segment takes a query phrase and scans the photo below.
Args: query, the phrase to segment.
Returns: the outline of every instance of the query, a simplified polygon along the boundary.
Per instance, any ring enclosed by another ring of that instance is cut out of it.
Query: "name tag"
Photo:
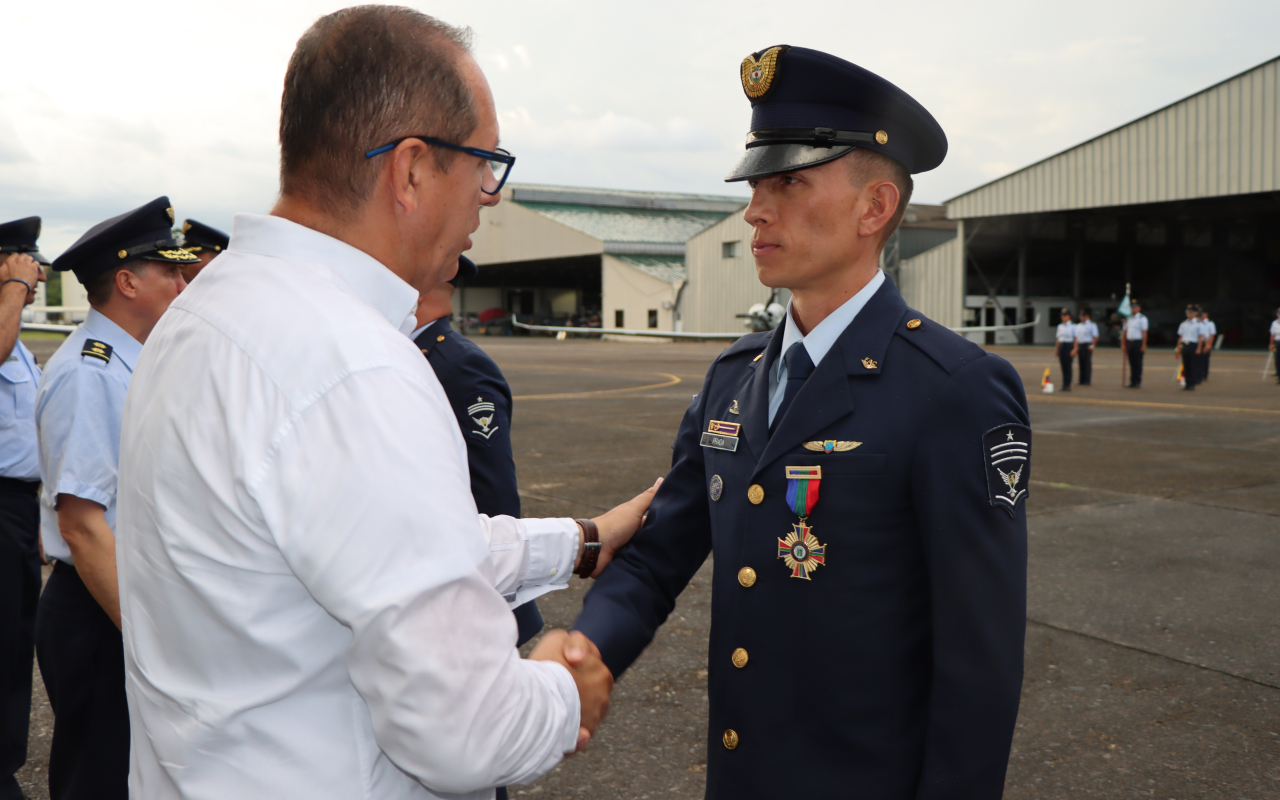
[[[739,437],[722,435],[708,432],[702,434],[700,443],[702,447],[707,447],[732,452],[736,451],[739,441]]]

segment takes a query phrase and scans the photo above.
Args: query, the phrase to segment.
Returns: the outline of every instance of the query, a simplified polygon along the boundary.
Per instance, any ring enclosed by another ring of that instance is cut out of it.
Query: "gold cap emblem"
[[[873,359],[869,357],[864,357],[861,361],[862,365],[867,369],[874,369],[878,368],[878,363]]]
[[[743,61],[741,67],[742,85],[747,96],[752,99],[757,99],[764,96],[770,90],[778,69],[778,57],[788,46],[784,45],[770,48],[761,53],[758,60],[754,54],[747,56]]]
[[[875,139],[878,144],[883,145],[887,143],[889,138],[887,132],[883,130],[878,130],[875,135]]]
[[[175,219],[174,211],[172,207],[167,207],[166,210],[169,220],[172,225]]]
[[[127,257],[128,254],[126,250],[122,249],[117,253],[118,257],[122,259]]]
[[[185,220],[181,230],[185,233],[188,232],[191,226],[190,220]]]
[[[913,319],[906,322],[906,327],[911,330],[917,329],[922,326],[922,321],[919,319]]]

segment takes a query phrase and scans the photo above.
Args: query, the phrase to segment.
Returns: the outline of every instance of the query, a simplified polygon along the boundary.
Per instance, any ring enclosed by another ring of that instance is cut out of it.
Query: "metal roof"
[[[654,255],[683,255],[685,242],[691,237],[727,216],[730,212],[641,208],[626,208],[579,204],[517,201],[523,207],[604,242],[607,253],[638,253]]]
[[[687,269],[683,257],[631,255],[614,255],[618,260],[646,274],[669,283],[685,280],[687,276]]]
[[[946,201],[948,218],[956,219],[1173,201],[1280,190],[1280,56],[1097,137]]]
[[[728,196],[681,193],[599,189],[531,184],[507,184],[511,191],[511,199],[519,203],[551,203],[622,208],[718,212],[722,214],[730,213],[747,204],[747,198]]]

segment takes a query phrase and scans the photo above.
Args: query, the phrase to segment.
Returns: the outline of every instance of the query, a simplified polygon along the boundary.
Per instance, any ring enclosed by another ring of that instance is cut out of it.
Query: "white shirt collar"
[[[791,300],[788,304],[788,324],[785,325],[781,353],[786,354],[794,343],[802,341],[815,367],[818,365],[840,336],[885,281],[885,274],[878,269],[875,276],[857,293],[819,323],[807,335],[801,334],[792,314]],[[777,358],[777,364],[785,365],[784,358]]]
[[[340,240],[280,217],[241,213],[234,217],[231,239],[228,249],[270,257],[313,262],[327,267],[344,280],[353,294],[377,310],[395,327],[407,334],[416,323],[415,313],[419,293],[383,264],[364,252]]]

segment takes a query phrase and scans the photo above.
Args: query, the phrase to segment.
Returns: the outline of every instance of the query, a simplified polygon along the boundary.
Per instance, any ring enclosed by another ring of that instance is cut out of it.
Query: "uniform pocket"
[[[887,468],[887,454],[864,454],[850,453],[848,454],[829,454],[819,459],[814,460],[822,469],[823,477],[832,476],[855,475],[874,475],[883,474]]]

